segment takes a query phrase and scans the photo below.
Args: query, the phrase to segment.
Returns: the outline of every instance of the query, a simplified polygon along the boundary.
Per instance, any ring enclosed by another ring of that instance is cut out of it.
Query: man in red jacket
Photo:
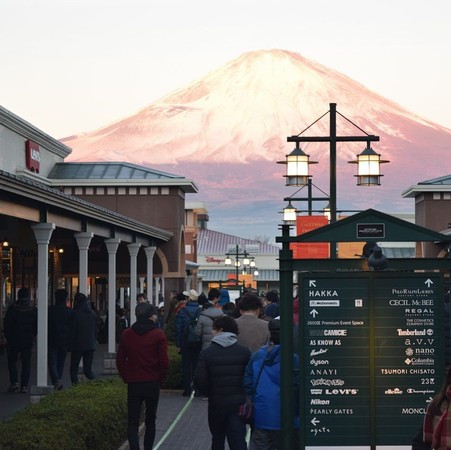
[[[122,332],[116,358],[117,369],[124,382],[128,384],[128,438],[130,450],[139,450],[139,436],[138,431],[141,407],[144,400],[146,407],[144,450],[151,450],[155,439],[155,423],[160,391],[160,386],[166,376],[168,365],[167,342],[164,332],[154,324],[158,318],[156,307],[149,303],[145,302],[137,305],[135,311],[137,320],[133,325]]]

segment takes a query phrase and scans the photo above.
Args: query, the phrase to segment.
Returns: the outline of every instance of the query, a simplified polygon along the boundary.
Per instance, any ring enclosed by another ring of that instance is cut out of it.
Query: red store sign
[[[27,140],[26,143],[26,168],[32,172],[39,173],[40,169],[40,152],[39,145],[33,141]]]

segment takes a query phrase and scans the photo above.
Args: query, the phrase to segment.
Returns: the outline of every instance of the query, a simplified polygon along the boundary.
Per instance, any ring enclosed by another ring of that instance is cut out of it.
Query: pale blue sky
[[[56,138],[85,131],[90,131],[132,114],[174,90],[186,85],[247,51],[276,48],[293,51],[343,73],[376,92],[420,115],[451,128],[451,0],[380,0],[376,2],[351,0],[316,0],[308,2],[296,0],[58,0],[0,0],[0,104]]]

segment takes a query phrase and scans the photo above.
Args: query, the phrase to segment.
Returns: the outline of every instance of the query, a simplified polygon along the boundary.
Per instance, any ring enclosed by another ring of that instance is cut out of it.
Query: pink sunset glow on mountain
[[[363,135],[362,131],[380,136],[380,142],[372,144],[373,149],[392,163],[383,165],[382,187],[370,188],[355,187],[354,166],[349,164],[364,147],[360,144],[339,144],[337,165],[338,177],[338,209],[365,209],[370,207],[387,212],[413,211],[412,200],[402,199],[401,192],[409,186],[423,180],[445,175],[449,170],[444,163],[451,147],[451,130],[411,113],[342,74],[292,52],[280,50],[267,50],[246,53],[194,82],[167,95],[136,114],[92,132],[62,139],[73,151],[67,161],[127,161],[180,175],[195,180],[201,189],[193,200],[207,202],[212,228],[252,237],[258,234],[276,235],[284,198],[296,191],[284,186],[283,166],[275,164],[295,147],[285,137],[300,133],[328,111],[330,103],[337,103],[337,111],[348,119],[339,116],[336,129],[339,135]],[[303,148],[318,164],[312,169],[313,183],[324,191],[328,192],[328,148],[326,144],[307,144]],[[306,136],[327,136],[329,132],[329,119],[327,115],[302,134]]]

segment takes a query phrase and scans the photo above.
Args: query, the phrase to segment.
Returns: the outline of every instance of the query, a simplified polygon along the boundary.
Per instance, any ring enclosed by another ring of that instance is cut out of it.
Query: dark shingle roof
[[[48,176],[51,179],[72,179],[95,180],[150,180],[173,179],[179,179],[184,180],[185,178],[180,176],[124,162],[91,162],[77,163],[66,162],[55,164]]]

